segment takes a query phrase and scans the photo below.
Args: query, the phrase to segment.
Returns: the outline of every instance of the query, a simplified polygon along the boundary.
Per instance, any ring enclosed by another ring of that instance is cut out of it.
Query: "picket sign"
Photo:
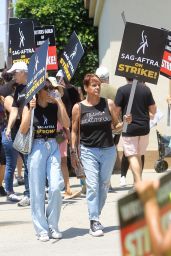
[[[168,107],[167,120],[167,126],[170,126],[170,107],[171,107],[169,103],[168,102]],[[169,98],[171,95],[171,79],[169,79]]]

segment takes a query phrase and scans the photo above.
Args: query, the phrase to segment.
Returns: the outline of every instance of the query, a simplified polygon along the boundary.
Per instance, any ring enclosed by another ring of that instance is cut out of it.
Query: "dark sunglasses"
[[[47,86],[45,85],[42,89],[46,91],[51,91],[55,89],[51,86]]]

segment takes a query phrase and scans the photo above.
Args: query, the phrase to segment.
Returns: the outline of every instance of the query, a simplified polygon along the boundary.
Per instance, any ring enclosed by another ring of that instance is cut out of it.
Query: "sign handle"
[[[126,19],[124,11],[121,13],[122,20],[123,18],[124,25],[126,25]]]
[[[133,101],[135,93],[136,88],[138,81],[137,79],[133,79],[133,84],[132,82],[131,90],[130,94],[127,108],[126,113],[126,115],[130,114],[131,112]],[[127,127],[129,125],[125,122],[124,121],[123,128],[123,132],[126,132],[127,131]]]
[[[167,117],[167,126],[170,126],[170,107],[171,107],[169,103],[168,102],[168,106]],[[171,97],[171,78],[169,81],[169,97]]]

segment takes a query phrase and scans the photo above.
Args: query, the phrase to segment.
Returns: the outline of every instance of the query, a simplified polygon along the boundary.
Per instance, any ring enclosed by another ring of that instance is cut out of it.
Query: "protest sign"
[[[151,82],[149,83],[157,84],[161,64],[164,50],[165,47],[166,33],[164,30],[142,25],[126,22],[126,24],[123,37],[120,51],[116,69],[115,74],[121,76],[132,78],[146,82]]]
[[[68,82],[70,81],[74,74],[78,65],[80,60],[82,57],[84,53],[84,50],[81,43],[78,38],[76,33],[74,32],[73,32],[66,47],[65,48],[63,53],[61,57],[59,62],[62,70],[63,70],[65,78]]]
[[[10,17],[9,20],[9,24],[12,25],[19,23],[26,22],[33,22],[34,26],[39,26],[39,22],[38,21],[34,19],[22,18]]]
[[[46,78],[46,64],[47,60],[48,42],[48,38],[42,45],[42,46],[38,48],[36,52],[31,57],[28,69],[28,79],[26,89],[25,100],[25,104],[27,104],[33,97],[36,93],[44,87]]]
[[[9,26],[9,41],[10,39],[9,46],[9,54],[12,58],[12,64],[13,64],[18,61],[23,61],[27,63],[25,64],[28,64],[31,57],[35,50],[34,31],[33,26],[33,22],[31,21],[27,21],[25,22],[17,23]]]
[[[160,71],[161,75],[165,76],[170,79],[171,79],[171,32],[169,31],[167,31],[167,37],[165,49],[164,53],[161,67]]]
[[[136,192],[134,192],[118,200],[118,210],[120,225],[120,232],[122,252],[123,256],[151,256],[151,244],[149,235],[149,231],[145,221],[144,216],[143,206]],[[171,186],[171,172],[170,172],[164,176],[160,179],[160,187],[157,193],[157,200],[160,208],[161,220],[162,225],[164,230],[168,228],[169,220],[171,213],[171,194],[170,190]]]
[[[53,25],[49,25],[45,26],[39,26],[34,28],[35,42],[36,48],[40,47],[44,42],[45,40],[49,39],[48,56],[47,70],[56,70],[58,69],[57,60],[57,52],[55,38],[55,29]]]

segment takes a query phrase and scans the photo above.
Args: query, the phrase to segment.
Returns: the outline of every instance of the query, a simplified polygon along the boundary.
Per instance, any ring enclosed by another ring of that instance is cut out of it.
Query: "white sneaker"
[[[21,200],[22,201],[18,202],[18,206],[23,207],[30,206],[30,198],[28,196],[24,196]]]
[[[120,179],[120,184],[121,188],[122,186],[126,186],[126,179],[123,175]]]
[[[47,233],[43,233],[41,234],[37,237],[38,239],[39,240],[43,242],[49,241],[49,237]]]
[[[51,238],[56,239],[61,239],[62,237],[62,233],[53,229],[50,228]]]
[[[11,195],[7,195],[7,201],[14,202],[18,202],[22,199],[19,197],[15,194],[9,194]]]

